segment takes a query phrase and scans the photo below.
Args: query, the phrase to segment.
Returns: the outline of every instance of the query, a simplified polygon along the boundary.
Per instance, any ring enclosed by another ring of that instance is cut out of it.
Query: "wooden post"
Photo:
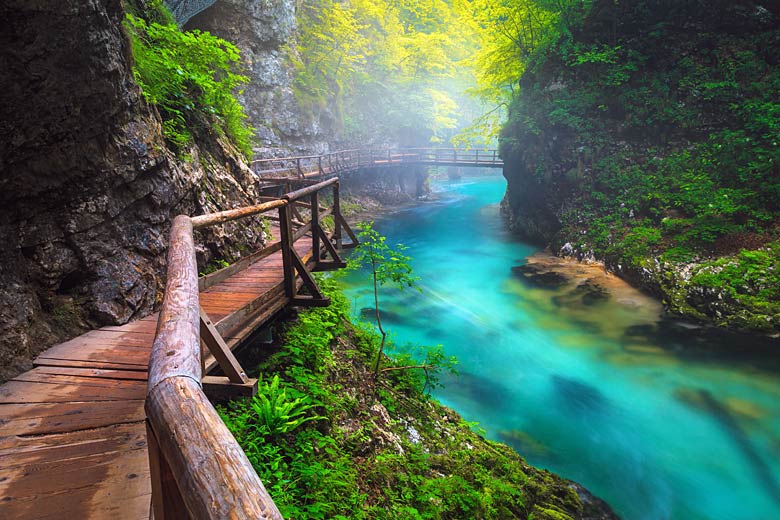
[[[342,236],[341,217],[340,200],[340,193],[339,184],[338,182],[333,185],[333,214],[334,226],[333,239],[335,240],[337,248],[341,248]]]
[[[496,161],[496,151],[494,148],[493,152],[493,156],[492,161],[494,164]]]
[[[320,232],[319,209],[319,192],[317,190],[311,194],[311,220],[312,224],[311,228],[312,236],[312,254],[315,264],[315,269],[318,263],[319,264],[321,259],[320,252]]]
[[[322,170],[322,158],[321,154],[318,158],[317,156],[317,170],[319,170],[320,174],[320,176],[321,178],[324,173]]]
[[[179,514],[166,515],[165,519],[249,519],[282,520],[281,515],[244,453],[201,390],[199,385],[189,377],[172,376],[162,381],[147,394],[145,410],[162,458],[169,467],[186,508]]]
[[[299,178],[304,178],[304,175],[301,166],[301,160],[300,158],[296,158],[296,165],[297,173]]]
[[[281,245],[281,250],[283,262],[284,282],[285,295],[292,300],[295,296],[296,290],[295,274],[292,257],[292,235],[290,210],[288,205],[284,205],[279,207]]]
[[[157,438],[148,420],[146,422],[147,446],[149,460],[152,495],[151,505],[155,520],[168,520],[187,519],[191,518],[169,465],[161,452]]]

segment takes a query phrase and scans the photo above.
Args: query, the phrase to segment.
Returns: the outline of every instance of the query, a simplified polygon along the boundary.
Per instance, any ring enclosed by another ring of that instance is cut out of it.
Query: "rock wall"
[[[774,155],[751,152],[747,145],[727,151],[729,143],[768,140],[767,150],[776,148],[761,125],[765,119],[776,123],[776,116],[755,116],[743,108],[756,106],[756,114],[770,114],[777,82],[780,2],[767,0],[701,2],[665,0],[622,2],[595,0],[584,22],[532,60],[520,81],[520,95],[514,99],[500,140],[507,188],[501,207],[512,229],[524,239],[550,246],[558,254],[583,260],[602,259],[610,269],[663,300],[669,310],[681,316],[731,328],[780,334],[780,318],[775,313],[778,297],[771,287],[753,288],[744,283],[735,291],[697,285],[694,276],[718,258],[734,257],[743,248],[766,254],[768,244],[777,240],[777,203],[770,198],[778,171]],[[732,214],[727,206],[719,215],[695,206],[718,192],[729,198],[726,188],[737,194],[752,188],[754,206],[733,195],[746,208]],[[754,304],[747,299],[771,292],[771,305]],[[676,194],[709,186],[710,193],[687,198]],[[694,170],[700,177],[685,186],[682,174]],[[744,224],[756,215],[772,215],[750,228]]]
[[[233,148],[211,136],[200,136],[189,161],[181,161],[168,151],[160,133],[160,120],[156,110],[147,106],[132,79],[129,43],[121,23],[125,16],[121,0],[71,0],[47,1],[9,0],[0,7],[4,28],[0,35],[0,187],[0,234],[4,246],[0,252],[0,381],[30,366],[30,360],[48,345],[95,326],[123,323],[150,313],[161,297],[169,221],[175,213],[195,214],[253,202],[256,179]],[[228,257],[263,241],[259,220],[250,224],[212,231],[198,236],[201,266],[216,254]]]
[[[257,146],[255,155],[262,157],[323,153],[329,151],[330,129],[334,126],[331,113],[325,110],[319,113],[312,113],[301,108],[296,101],[293,88],[294,75],[287,53],[294,52],[296,17],[295,2],[291,0],[278,0],[263,2],[248,2],[244,0],[221,0],[214,5],[193,18],[186,24],[185,28],[204,30],[234,43],[241,51],[246,74],[251,78],[240,98],[247,112],[250,122],[256,129]]]
[[[407,167],[403,168],[383,168],[367,170],[362,170],[342,175],[340,181],[343,192],[350,196],[361,198],[368,197],[376,201],[382,206],[390,208],[409,203],[429,195],[429,190],[427,169],[423,167]]]

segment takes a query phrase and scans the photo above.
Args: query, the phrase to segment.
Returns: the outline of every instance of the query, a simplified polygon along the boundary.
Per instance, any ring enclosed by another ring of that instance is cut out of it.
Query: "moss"
[[[529,520],[574,520],[573,517],[557,508],[552,508],[542,507],[535,505],[532,512],[529,516]]]

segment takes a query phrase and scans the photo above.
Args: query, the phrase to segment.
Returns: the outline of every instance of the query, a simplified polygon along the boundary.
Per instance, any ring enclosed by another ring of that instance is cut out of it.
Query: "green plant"
[[[251,139],[254,131],[246,122],[246,116],[234,93],[248,78],[236,72],[239,61],[239,51],[235,46],[206,32],[196,31],[182,31],[173,23],[148,22],[141,18],[127,14],[126,25],[130,32],[134,62],[133,72],[135,80],[141,87],[145,99],[158,107],[163,121],[163,135],[180,153],[193,142],[193,132],[205,127],[212,128],[219,134],[226,134],[240,151],[249,159],[252,155]]]
[[[274,375],[272,379],[259,388],[258,394],[253,398],[250,404],[252,410],[256,414],[254,418],[257,422],[258,426],[264,429],[271,436],[279,436],[292,431],[308,421],[325,419],[324,416],[306,414],[317,405],[304,395],[292,395],[299,392],[285,387],[280,388],[280,380],[278,375]]]
[[[348,269],[353,270],[366,266],[370,269],[374,299],[374,308],[377,325],[381,335],[381,342],[376,357],[374,368],[374,380],[378,377],[380,365],[386,343],[387,333],[382,324],[379,303],[379,287],[390,283],[401,289],[408,287],[414,287],[418,278],[413,275],[410,263],[411,258],[403,253],[407,248],[399,243],[394,249],[388,245],[385,237],[378,233],[373,227],[373,222],[363,222],[358,225],[359,230],[358,237],[360,243],[348,261]]]

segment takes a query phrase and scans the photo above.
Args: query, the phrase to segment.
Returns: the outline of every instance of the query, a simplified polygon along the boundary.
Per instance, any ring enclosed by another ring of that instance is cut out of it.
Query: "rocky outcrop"
[[[705,287],[699,282],[720,258],[738,260],[741,249],[765,256],[777,239],[777,160],[773,132],[763,127],[775,115],[778,53],[778,2],[766,0],[704,3],[661,0],[626,2],[595,0],[585,19],[529,63],[500,138],[508,189],[500,207],[512,230],[527,240],[550,246],[554,253],[587,261],[600,260],[610,269],[661,299],[674,314],[725,327],[780,334],[780,322],[774,317],[780,305],[780,293],[770,287],[774,283],[742,284],[737,273],[728,281],[732,288]]]
[[[190,20],[184,28],[205,30],[215,35],[232,42],[241,50],[245,73],[251,78],[240,97],[251,124],[255,127],[258,146],[256,150],[258,156],[279,156],[322,153],[328,151],[329,130],[333,125],[332,116],[326,108],[317,113],[302,108],[296,100],[293,88],[294,74],[290,61],[289,53],[295,53],[295,1],[283,0],[272,2],[247,2],[243,0],[221,0]]]
[[[160,132],[160,120],[155,110],[146,105],[132,77],[129,44],[122,25],[125,14],[121,0],[63,0],[59,2],[34,2],[11,0],[0,7],[4,28],[0,36],[0,165],[0,234],[4,243],[0,257],[0,380],[28,367],[31,357],[48,345],[91,326],[123,323],[151,312],[161,296],[168,229],[171,216],[181,213],[196,214],[255,201],[255,178],[233,147],[213,136],[198,136],[199,146],[189,150],[190,160],[178,160],[167,148]],[[259,221],[227,230],[216,230],[198,236],[201,265],[217,254],[228,257],[263,241]]]
[[[427,169],[423,167],[414,167],[396,168],[392,167],[368,170],[360,170],[350,173],[341,176],[341,184],[348,195],[360,197],[369,197],[384,206],[392,208],[426,197],[430,192]]]

